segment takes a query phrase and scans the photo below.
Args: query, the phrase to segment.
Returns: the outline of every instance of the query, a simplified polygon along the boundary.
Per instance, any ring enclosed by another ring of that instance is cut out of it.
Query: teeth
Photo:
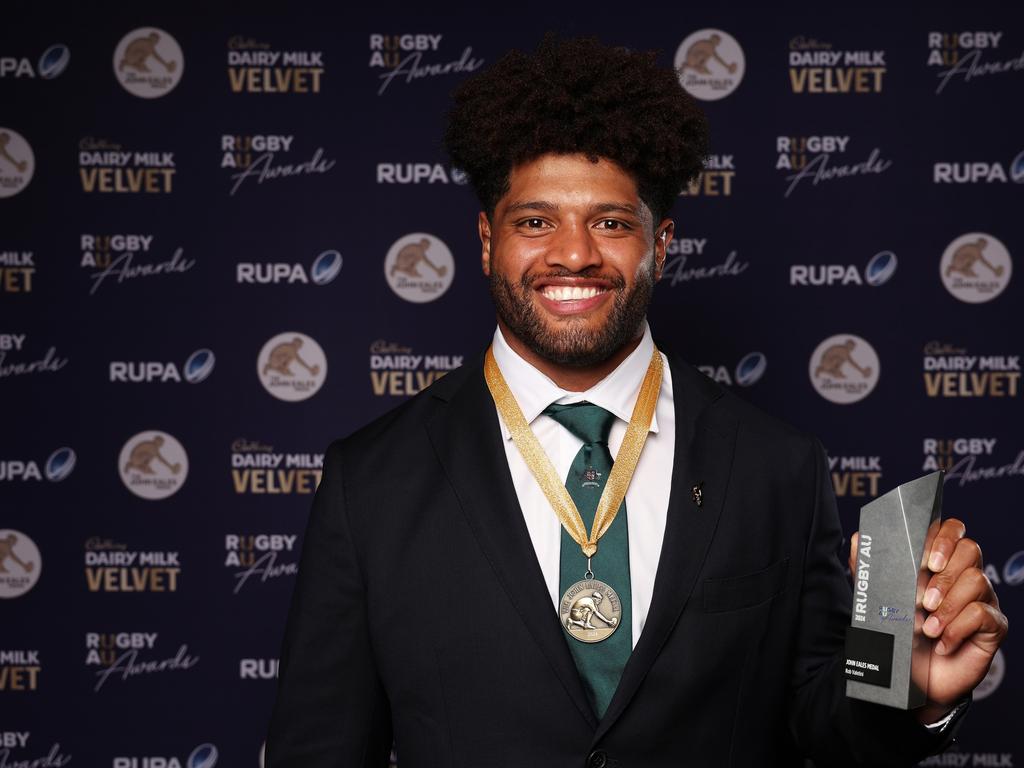
[[[589,299],[603,292],[595,287],[588,287],[550,286],[546,286],[543,292],[546,298],[555,301],[569,301]]]

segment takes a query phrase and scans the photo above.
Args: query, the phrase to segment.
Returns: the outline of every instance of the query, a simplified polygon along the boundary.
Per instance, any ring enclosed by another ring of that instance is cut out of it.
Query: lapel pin
[[[702,507],[703,501],[702,490],[703,480],[697,484],[693,486],[691,490],[692,498],[697,507]]]

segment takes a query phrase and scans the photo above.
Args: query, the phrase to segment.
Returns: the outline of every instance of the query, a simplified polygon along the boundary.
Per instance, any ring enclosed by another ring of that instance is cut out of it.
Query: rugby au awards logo
[[[286,332],[275,335],[264,344],[258,356],[257,371],[260,380],[266,390],[275,397],[284,401],[295,402],[310,398],[320,390],[327,376],[327,359],[322,347],[310,336],[296,332]]]
[[[441,297],[449,288],[454,277],[455,265],[451,251],[445,243],[435,236],[427,233],[410,233],[393,242],[386,256],[384,267],[387,282],[394,292],[404,300],[415,303],[431,302]]]
[[[864,339],[851,334],[838,334],[823,340],[815,349],[810,359],[809,374],[812,385],[821,396],[834,403],[843,404],[854,403],[867,397],[876,386],[880,372],[880,361],[873,347]]]
[[[151,99],[164,96],[176,87],[182,76],[184,68],[184,57],[181,49],[175,38],[165,31],[154,27],[141,27],[130,32],[121,39],[114,52],[113,64],[115,76],[120,84],[130,93],[141,98]]]
[[[164,499],[176,493],[184,484],[188,474],[189,464],[185,449],[175,437],[165,432],[154,430],[148,430],[134,435],[122,447],[118,462],[121,478],[127,488],[139,497],[149,500]]]

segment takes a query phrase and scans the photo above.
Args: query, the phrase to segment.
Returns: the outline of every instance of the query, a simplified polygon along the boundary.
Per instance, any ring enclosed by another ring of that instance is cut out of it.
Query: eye
[[[631,228],[626,223],[616,219],[605,219],[598,222],[598,228],[608,231],[624,231]]]
[[[544,229],[548,227],[548,223],[543,218],[535,217],[528,217],[515,222],[516,227],[535,231]]]

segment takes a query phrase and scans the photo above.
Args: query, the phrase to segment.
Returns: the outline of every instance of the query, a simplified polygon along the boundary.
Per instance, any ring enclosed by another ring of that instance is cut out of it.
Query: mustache
[[[532,289],[535,283],[545,279],[560,278],[579,278],[600,280],[608,283],[615,289],[624,289],[626,284],[624,279],[621,275],[612,273],[604,275],[598,267],[587,267],[578,271],[566,269],[553,269],[541,274],[523,275],[519,282],[523,289]]]

